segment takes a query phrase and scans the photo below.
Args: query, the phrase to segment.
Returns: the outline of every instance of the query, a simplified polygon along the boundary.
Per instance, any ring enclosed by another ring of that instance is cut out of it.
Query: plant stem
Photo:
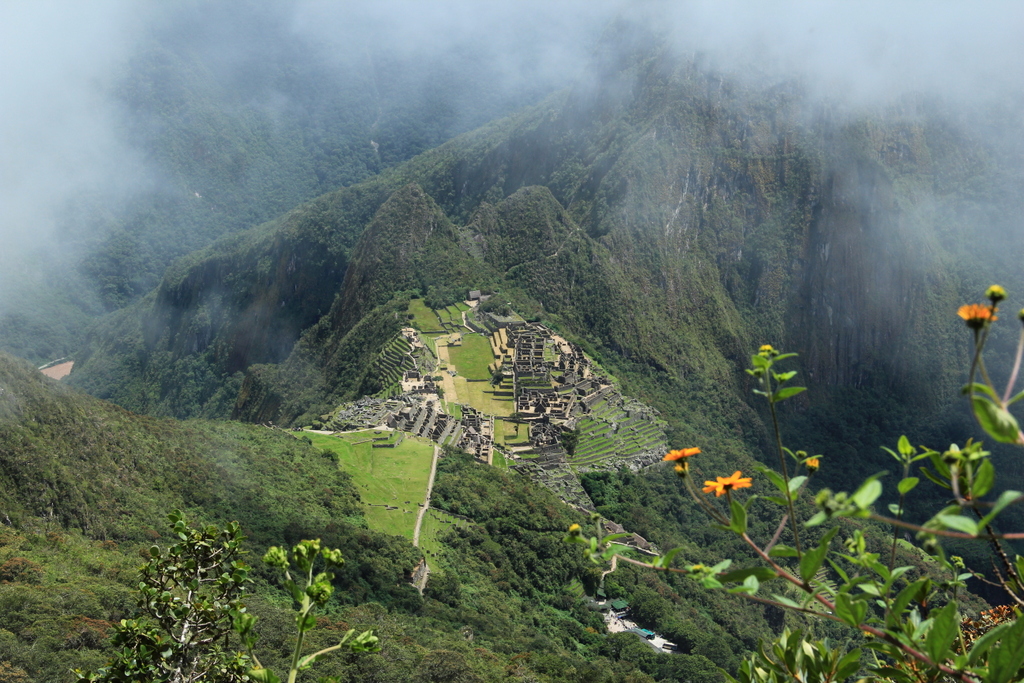
[[[1024,327],[1022,327],[1021,333],[1019,339],[1012,372],[1003,396],[1003,400],[1004,408],[1011,396],[1012,390],[1016,382],[1020,368],[1022,359],[1024,355]]]
[[[893,535],[893,540],[891,550],[889,565],[889,570],[891,573],[895,565],[899,528],[894,526]],[[898,521],[902,519],[902,515],[905,498],[905,494],[900,493],[897,516]],[[906,479],[909,474],[909,463],[904,463],[903,479]]]
[[[778,456],[786,488],[786,495],[791,526],[794,537],[794,544],[797,554],[798,562],[802,557],[802,551],[799,537],[798,526],[792,495],[789,485],[788,469],[785,460],[785,454],[774,401],[772,400],[770,380],[767,380],[768,394],[768,399],[776,441]]]

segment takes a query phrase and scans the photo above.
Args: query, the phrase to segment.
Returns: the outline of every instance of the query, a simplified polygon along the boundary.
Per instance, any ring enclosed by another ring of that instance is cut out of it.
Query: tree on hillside
[[[142,681],[185,683],[213,680],[226,683],[254,680],[263,683],[280,683],[281,678],[261,665],[253,649],[257,638],[253,630],[256,618],[248,613],[242,598],[249,579],[249,566],[240,560],[242,537],[239,525],[233,521],[222,530],[212,524],[199,529],[189,526],[180,510],[168,515],[172,532],[181,540],[165,551],[154,545],[149,552],[151,559],[142,567],[138,601],[144,617],[119,622],[110,641],[117,651],[112,662],[97,672],[76,671],[80,681],[123,683]],[[291,551],[272,546],[263,558],[266,563],[284,572],[284,586],[293,598],[296,614],[297,637],[287,677],[288,683],[294,683],[300,671],[308,669],[318,658],[333,651],[378,652],[377,638],[369,631],[356,635],[354,629],[348,631],[338,644],[303,657],[301,653],[305,634],[316,625],[315,607],[322,607],[333,592],[331,569],[344,563],[340,551],[321,547],[320,541],[301,540]],[[239,636],[246,652],[229,647],[233,632]],[[319,557],[328,571],[313,571]]]

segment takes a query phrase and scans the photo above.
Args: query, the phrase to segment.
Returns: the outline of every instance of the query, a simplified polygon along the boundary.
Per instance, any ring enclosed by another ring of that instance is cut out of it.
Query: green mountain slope
[[[315,536],[344,551],[346,562],[336,581],[336,591],[310,638],[311,647],[329,646],[338,631],[353,627],[377,629],[385,649],[379,656],[327,659],[313,674],[342,676],[342,680],[408,680],[437,668],[434,680],[459,680],[616,681],[721,681],[714,665],[733,666],[735,654],[700,641],[687,644],[682,655],[657,655],[633,636],[605,636],[602,619],[581,600],[580,589],[593,590],[598,574],[562,536],[566,527],[582,518],[543,487],[454,453],[442,459],[436,479],[434,505],[442,516],[462,521],[437,534],[429,549],[432,572],[422,597],[408,583],[408,574],[422,555],[404,539],[366,529],[357,492],[332,456],[283,431],[236,423],[167,420],[138,416],[50,381],[23,362],[4,355],[0,357],[0,608],[0,671],[16,680],[64,681],[73,666],[97,667],[108,654],[105,638],[112,623],[137,614],[132,596],[139,556],[151,545],[169,543],[163,513],[172,507],[184,507],[193,520],[222,523],[236,518],[245,531],[257,582],[247,603],[259,617],[264,660],[276,664],[289,650],[290,617],[283,595],[257,560],[267,546]],[[647,605],[649,626],[681,629],[687,611],[701,610],[698,596],[653,576],[627,570],[616,576],[615,595]],[[742,648],[769,628],[761,616],[749,616],[744,623],[709,614],[706,628]]]
[[[951,312],[990,276],[1011,286],[1020,279],[1007,255],[1017,243],[1007,236],[994,251],[991,226],[1008,226],[1022,194],[1000,180],[1001,151],[949,124],[941,105],[918,100],[884,113],[849,115],[818,106],[791,84],[756,87],[651,44],[610,55],[598,85],[582,85],[447,143],[369,181],[304,204],[282,219],[218,245],[179,264],[153,297],[133,308],[124,326],[98,326],[70,381],[136,410],[181,416],[230,414],[247,369],[251,380],[233,414],[251,419],[289,420],[318,412],[337,398],[359,394],[361,368],[394,333],[378,305],[407,289],[495,287],[522,312],[541,317],[581,343],[622,379],[628,392],[654,404],[669,422],[673,441],[711,443],[732,453],[751,452],[764,442],[763,420],[747,405],[748,379],[741,371],[749,352],[765,341],[797,352],[816,401],[796,406],[787,419],[838,413],[842,421],[887,425],[878,438],[923,425],[941,440],[948,439],[946,418],[934,419],[960,382],[967,342]],[[203,303],[219,291],[236,305],[208,325]],[[809,439],[827,449],[831,427],[818,418],[804,420]],[[908,410],[896,415],[882,397],[913,398],[919,421]],[[370,310],[378,321],[350,340],[349,352],[337,352]],[[291,255],[302,248],[313,261],[307,272]],[[294,342],[293,365],[275,370]],[[148,321],[145,333],[130,329],[136,317]],[[409,196],[413,182],[424,194],[423,204]],[[842,467],[859,468],[845,448]]]

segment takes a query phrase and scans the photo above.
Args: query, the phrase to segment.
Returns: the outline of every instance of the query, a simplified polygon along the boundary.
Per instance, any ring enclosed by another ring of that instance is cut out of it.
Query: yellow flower
[[[958,308],[958,315],[965,320],[968,327],[972,329],[979,329],[985,325],[987,321],[996,321],[998,318],[994,314],[994,309],[980,304],[968,304]]]
[[[571,524],[567,532],[572,535],[576,535],[580,533],[582,527],[577,523]]]
[[[715,481],[704,481],[703,493],[715,493],[716,497],[719,497],[728,491],[752,486],[752,479],[748,477],[746,478],[741,477],[741,471],[736,471],[729,477],[717,477]]]
[[[694,447],[692,448],[687,448],[671,451],[663,457],[663,461],[676,461],[687,458],[702,452],[700,448]]]
[[[804,463],[807,468],[809,473],[814,473],[819,469],[820,465],[820,460],[818,456],[814,456],[804,461]]]
[[[776,351],[771,345],[765,344],[767,345],[762,345],[759,349],[758,355],[759,355],[765,358],[769,358],[778,355],[778,351]]]
[[[1007,296],[1005,289],[999,285],[991,285],[986,291],[986,297],[994,304],[1005,299]]]

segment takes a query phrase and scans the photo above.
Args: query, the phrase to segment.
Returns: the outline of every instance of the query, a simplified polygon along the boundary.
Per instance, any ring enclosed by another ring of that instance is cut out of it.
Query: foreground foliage
[[[903,436],[894,450],[886,449],[900,466],[899,502],[889,505],[889,516],[872,509],[884,490],[877,473],[851,493],[821,489],[813,498],[815,510],[804,518],[798,501],[824,458],[784,447],[775,406],[805,390],[789,384],[797,372],[780,370],[778,365],[796,354],[782,354],[766,344],[753,357],[749,374],[758,382],[755,392],[766,400],[774,429],[778,471],[760,466],[757,471],[769,481],[772,495],[741,497],[735,492],[752,485],[752,479],[735,474],[705,481],[702,490],[693,478],[690,459],[702,453],[699,447],[680,449],[666,455],[690,496],[719,527],[736,535],[756,556],[757,562],[736,570],[730,557],[713,566],[681,561],[684,548],[676,548],[646,563],[622,555],[621,534],[585,535],[580,524],[570,526],[567,541],[584,545],[586,555],[597,563],[610,562],[613,572],[621,562],[684,575],[711,589],[723,589],[756,602],[849,627],[863,634],[862,647],[844,649],[833,642],[812,640],[798,630],[759,644],[757,651],[741,665],[734,681],[745,683],[799,680],[810,682],[842,681],[862,671],[875,679],[906,683],[942,680],[1001,683],[1020,679],[1024,671],[1024,619],[1018,619],[1024,603],[1024,557],[1009,558],[1003,543],[1024,537],[1023,533],[1000,533],[994,528],[1002,511],[1024,500],[1024,493],[1006,489],[991,499],[997,476],[988,451],[971,439],[942,451],[915,447]],[[1024,436],[1009,409],[1024,393],[1013,395],[1024,351],[1024,329],[1005,391],[997,391],[986,370],[983,351],[1006,291],[994,285],[986,293],[990,303],[962,306],[959,313],[974,334],[974,350],[965,392],[978,425],[994,440],[1024,446]],[[983,613],[979,620],[964,617],[959,600],[969,578],[982,577],[942,548],[944,539],[982,540],[990,544],[993,554],[992,576],[1013,605]],[[919,525],[904,519],[905,499],[922,481],[918,473],[947,491],[952,502]],[[918,541],[942,575],[938,579],[911,565],[896,565],[901,530],[916,532]],[[756,542],[750,525],[752,505],[761,499],[783,510],[775,531],[766,542]],[[893,527],[889,547],[868,541],[867,519]],[[762,588],[767,583],[784,584],[766,597]],[[818,526],[830,524],[825,534],[810,538]],[[842,533],[841,550],[831,544]]]

